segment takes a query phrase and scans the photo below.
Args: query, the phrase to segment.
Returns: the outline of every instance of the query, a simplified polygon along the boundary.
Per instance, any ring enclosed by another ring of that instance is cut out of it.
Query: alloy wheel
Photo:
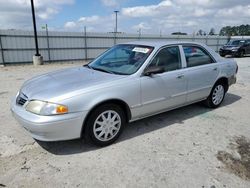
[[[212,96],[212,101],[214,105],[218,105],[222,102],[224,95],[224,87],[221,85],[217,85],[214,90]]]

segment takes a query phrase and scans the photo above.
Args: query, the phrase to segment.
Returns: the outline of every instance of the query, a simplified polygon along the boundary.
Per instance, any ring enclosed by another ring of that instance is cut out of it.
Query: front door
[[[250,40],[247,40],[245,43],[246,47],[245,50],[246,48],[245,52],[246,54],[250,54]]]
[[[150,63],[148,67],[152,66],[159,66],[164,68],[165,72],[160,74],[156,74],[149,76],[141,76],[141,103],[142,104],[141,111],[141,116],[146,116],[155,113],[184,104],[186,101],[187,82],[186,78],[182,69],[182,65],[181,60],[180,51],[178,46],[172,46],[170,47],[166,47],[160,50]]]

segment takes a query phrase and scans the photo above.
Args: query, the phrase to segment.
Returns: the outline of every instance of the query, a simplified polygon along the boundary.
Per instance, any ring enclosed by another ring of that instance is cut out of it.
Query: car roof
[[[127,44],[140,45],[151,46],[155,48],[155,50],[157,50],[164,46],[171,45],[182,45],[186,44],[193,45],[197,45],[202,47],[209,51],[212,56],[217,60],[215,61],[219,61],[223,58],[211,48],[206,45],[202,43],[190,41],[158,41],[157,40],[153,41],[145,41],[141,40],[139,41],[135,41],[124,43],[119,43],[122,44]]]
[[[175,44],[179,45],[184,44],[188,44],[199,45],[203,46],[203,44],[197,42],[181,41],[159,41],[155,40],[157,41],[135,41],[124,43],[120,43],[123,44],[127,44],[142,45],[155,47],[159,48],[163,46],[169,45],[173,45]]]

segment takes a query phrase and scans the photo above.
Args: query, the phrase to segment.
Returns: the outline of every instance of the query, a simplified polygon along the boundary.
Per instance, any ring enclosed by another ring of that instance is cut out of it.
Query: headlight
[[[40,115],[55,115],[68,113],[68,107],[63,105],[51,103],[37,100],[32,100],[34,101],[31,101],[27,104],[26,109],[27,111]]]

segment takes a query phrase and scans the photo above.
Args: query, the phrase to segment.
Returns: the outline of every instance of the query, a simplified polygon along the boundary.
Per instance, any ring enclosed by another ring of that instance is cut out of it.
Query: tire
[[[117,105],[113,104],[105,104],[96,108],[89,116],[86,122],[85,127],[84,135],[87,142],[90,142],[98,146],[106,146],[111,144],[116,141],[122,132],[126,122],[124,111],[123,112],[122,108]]]
[[[240,58],[244,56],[244,51],[242,50],[240,51],[239,52],[238,57],[240,57]]]
[[[215,84],[212,89],[210,94],[206,100],[205,99],[205,103],[208,107],[212,108],[216,108],[220,106],[224,99],[226,91],[226,87],[225,86],[222,82],[219,82]]]

